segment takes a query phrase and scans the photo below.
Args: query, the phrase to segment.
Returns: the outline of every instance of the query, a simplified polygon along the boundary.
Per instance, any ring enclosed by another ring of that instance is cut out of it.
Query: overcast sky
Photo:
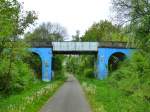
[[[23,5],[25,10],[33,10],[37,12],[38,16],[38,20],[37,22],[38,24],[44,22],[52,22],[59,23],[67,29],[68,35],[69,36],[74,35],[76,31],[76,30],[80,30],[81,34],[82,34],[95,22],[97,22],[101,20],[109,19],[110,11],[111,0],[19,0],[19,1],[24,3],[24,5]]]

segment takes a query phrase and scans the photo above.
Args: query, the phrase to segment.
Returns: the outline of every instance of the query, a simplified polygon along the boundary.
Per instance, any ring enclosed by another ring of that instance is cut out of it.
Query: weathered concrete
[[[68,79],[65,83],[56,93],[52,98],[53,99],[49,99],[49,100],[43,107],[40,111],[41,112],[91,112],[90,106],[89,105],[85,97],[83,90],[82,90],[80,85],[79,84],[79,83],[75,77],[71,76],[70,75]]]

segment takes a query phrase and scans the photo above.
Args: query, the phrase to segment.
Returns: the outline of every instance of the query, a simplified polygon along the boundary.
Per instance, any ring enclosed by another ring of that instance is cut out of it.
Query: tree
[[[134,38],[137,39],[140,43],[142,48],[146,50],[145,51],[149,50],[150,46],[150,28],[150,1],[148,0],[112,0],[113,6],[114,11],[119,24],[123,24],[128,23],[130,25],[129,30],[130,33],[132,33],[132,37],[130,38]]]
[[[80,39],[78,31],[77,33],[74,37],[73,35],[73,41],[79,41],[77,40],[84,41],[97,41],[95,42],[104,41],[127,41],[127,36],[123,34],[122,28],[116,25],[114,25],[110,22],[106,20],[104,22],[103,20],[97,23],[94,23],[85,33]],[[69,72],[73,72],[75,74],[83,75],[87,77],[94,77],[95,74],[96,76],[96,72],[95,68],[96,68],[95,64],[96,60],[95,56],[89,55],[83,56],[74,57],[70,58],[69,56],[70,59],[67,64],[66,66]]]
[[[85,41],[127,41],[126,37],[123,35],[121,30],[122,30],[119,26],[115,25],[114,25],[110,22],[106,20],[104,22],[103,20],[97,23],[94,23],[85,33],[85,35],[83,35],[82,40]]]
[[[66,29],[59,24],[54,23],[50,23],[51,22],[47,23],[44,23],[39,26],[40,27],[35,28],[35,30],[31,33],[32,32],[28,32],[27,35],[26,33],[24,37],[25,41],[35,42],[40,41],[38,42],[45,41],[64,41],[65,37],[67,34]],[[53,66],[52,64],[53,68],[52,68],[55,72],[55,77],[56,75],[56,74],[60,74],[61,76],[62,72],[61,74],[62,70],[62,66],[64,57],[60,55],[55,55],[53,59]],[[34,68],[40,67],[37,65],[41,65],[39,64],[41,63],[39,59],[30,58],[32,59],[30,60],[33,62],[34,62],[34,66],[37,66]],[[35,73],[35,75],[40,74],[41,76],[41,72],[36,70]],[[32,64],[30,64],[33,69],[32,63],[30,63]],[[30,61],[28,62],[29,64],[30,62]]]
[[[32,73],[31,71],[28,67],[28,65],[24,63],[24,59],[28,54],[27,50],[26,49],[27,47],[25,43],[19,39],[19,35],[21,35],[23,34],[25,29],[30,25],[34,23],[35,19],[37,19],[37,17],[35,14],[35,12],[31,12],[31,11],[25,13],[22,8],[21,4],[16,0],[9,0],[11,1],[5,0],[1,0],[0,3],[0,84],[0,91],[5,92],[3,93],[8,94],[16,90],[22,90],[25,86],[29,80],[29,76],[30,78]]]
[[[77,75],[88,77],[94,77],[95,68],[95,64],[94,66],[96,60],[95,56],[91,55],[81,55],[83,56],[79,55],[81,56],[68,56],[66,59],[66,65],[65,65],[67,72]]]
[[[64,40],[67,33],[66,34],[66,29],[59,24],[54,23],[50,23],[50,22],[48,23],[44,23],[42,24],[33,31],[33,33],[29,32],[25,35],[25,40],[28,41],[62,41]]]
[[[77,30],[75,35],[72,36],[73,41],[77,41],[77,42],[81,41],[80,36],[80,32],[81,31]]]
[[[149,0],[112,0],[113,7],[115,14],[115,15],[119,21],[119,23],[122,23],[123,21],[123,24],[127,22],[135,22],[137,23],[141,21],[144,16],[148,16],[149,14],[150,8],[150,4]]]
[[[137,53],[136,51],[133,55],[131,59],[124,62],[118,70],[111,74],[110,81],[111,79],[113,83],[110,84],[114,85],[113,84],[120,89],[125,92],[128,97],[133,96],[136,98],[140,98],[142,102],[143,101],[146,102],[150,102],[150,97],[149,93],[150,87],[149,83],[150,77],[149,72],[150,74],[150,63],[149,65],[150,60],[149,56],[150,56],[150,10],[150,1],[148,0],[112,0],[113,4],[114,11],[115,11],[118,22],[120,24],[128,25],[128,31],[131,35],[130,38],[134,38],[139,45],[140,43],[140,48]],[[148,108],[145,110],[143,111],[148,111]]]

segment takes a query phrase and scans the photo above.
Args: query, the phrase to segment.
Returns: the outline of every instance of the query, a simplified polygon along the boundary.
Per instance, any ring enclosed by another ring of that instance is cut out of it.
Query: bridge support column
[[[97,70],[98,73],[97,78],[99,79],[103,79],[107,76],[108,72],[108,68],[107,70],[108,66],[107,68],[108,62],[108,57],[106,53],[105,54],[104,49],[99,48],[98,51],[98,57]]]
[[[45,81],[51,81],[52,79],[52,48],[31,48],[31,50],[30,48],[31,52],[38,54],[40,56],[42,63],[42,80]]]
[[[108,68],[109,60],[112,55],[116,53],[122,53],[127,57],[125,58],[130,58],[131,55],[134,50],[135,49],[120,48],[98,48],[98,60],[97,67],[98,77],[97,75],[98,79],[103,79],[107,77],[108,73]]]

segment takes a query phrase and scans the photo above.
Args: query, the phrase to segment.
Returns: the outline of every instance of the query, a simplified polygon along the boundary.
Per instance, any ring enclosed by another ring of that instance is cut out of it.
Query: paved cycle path
[[[90,106],[89,105],[85,97],[83,90],[82,90],[80,85],[78,81],[74,76],[70,75],[68,79],[64,84],[56,93],[53,97],[49,99],[47,103],[44,105],[40,111],[41,112],[91,112]]]

